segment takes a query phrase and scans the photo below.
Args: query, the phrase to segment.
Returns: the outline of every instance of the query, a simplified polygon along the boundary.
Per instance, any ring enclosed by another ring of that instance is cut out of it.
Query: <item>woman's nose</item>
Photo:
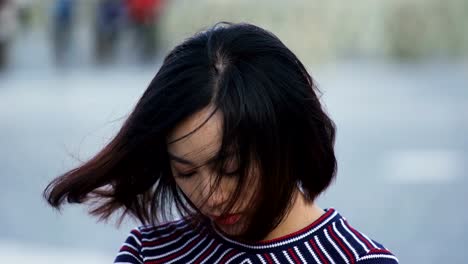
[[[215,176],[211,176],[209,180],[205,184],[203,192],[203,197],[205,198],[206,204],[210,209],[218,209],[222,210],[224,205],[228,199],[228,195],[222,183],[222,180],[218,182],[215,182]]]

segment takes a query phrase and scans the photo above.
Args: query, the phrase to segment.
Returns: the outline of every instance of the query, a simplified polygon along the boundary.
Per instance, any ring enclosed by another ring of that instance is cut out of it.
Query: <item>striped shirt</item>
[[[184,219],[157,226],[145,226],[133,229],[118,253],[114,263],[142,263],[146,264],[173,263],[192,263],[201,264],[205,263],[242,264],[277,264],[281,263],[297,264],[301,263],[320,264],[338,264],[345,263],[368,264],[397,264],[398,260],[391,252],[379,243],[369,238],[364,234],[356,230],[334,209],[328,209],[321,217],[308,226],[296,232],[276,239],[248,244],[233,240],[225,236],[212,225],[202,223],[194,225],[189,223],[188,219]]]

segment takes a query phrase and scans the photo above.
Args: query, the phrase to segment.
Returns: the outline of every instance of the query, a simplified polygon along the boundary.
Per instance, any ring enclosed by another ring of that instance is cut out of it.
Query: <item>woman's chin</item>
[[[240,228],[236,225],[228,225],[230,226],[216,224],[216,225],[220,231],[221,230],[224,234],[231,236],[236,236],[240,234]]]
[[[216,227],[226,235],[230,237],[237,237],[241,235],[243,230],[243,225],[240,223],[232,224],[228,225],[220,224],[215,222]]]

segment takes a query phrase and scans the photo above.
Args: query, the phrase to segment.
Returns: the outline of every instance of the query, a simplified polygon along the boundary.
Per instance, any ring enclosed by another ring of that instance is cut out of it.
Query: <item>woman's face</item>
[[[175,180],[178,186],[196,207],[206,216],[215,222],[218,228],[230,235],[236,235],[240,234],[247,223],[248,208],[248,204],[252,197],[255,189],[252,184],[248,184],[250,188],[244,188],[239,199],[236,200],[233,207],[227,214],[223,215],[228,205],[229,200],[237,185],[237,178],[226,176],[222,177],[218,185],[214,186],[217,172],[209,161],[216,155],[220,147],[222,136],[222,116],[220,111],[209,117],[212,112],[212,108],[206,108],[189,117],[188,119],[180,123],[170,134],[167,140],[172,172]],[[235,160],[229,160],[223,171],[227,174],[237,171],[237,166]]]

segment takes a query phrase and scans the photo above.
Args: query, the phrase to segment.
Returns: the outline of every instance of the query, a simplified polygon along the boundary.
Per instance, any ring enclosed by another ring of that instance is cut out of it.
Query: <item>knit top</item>
[[[345,263],[368,264],[397,264],[398,260],[387,248],[353,228],[337,211],[331,208],[327,210],[321,217],[309,225],[296,232],[275,239],[251,243],[239,242],[224,235],[214,224],[204,223],[194,224],[186,218],[157,226],[142,226],[132,230],[120,250],[114,263],[142,263],[146,264],[173,263],[193,263],[200,264],[204,263],[243,264],[280,264],[284,263],[297,264],[301,263],[320,264],[336,264]]]

